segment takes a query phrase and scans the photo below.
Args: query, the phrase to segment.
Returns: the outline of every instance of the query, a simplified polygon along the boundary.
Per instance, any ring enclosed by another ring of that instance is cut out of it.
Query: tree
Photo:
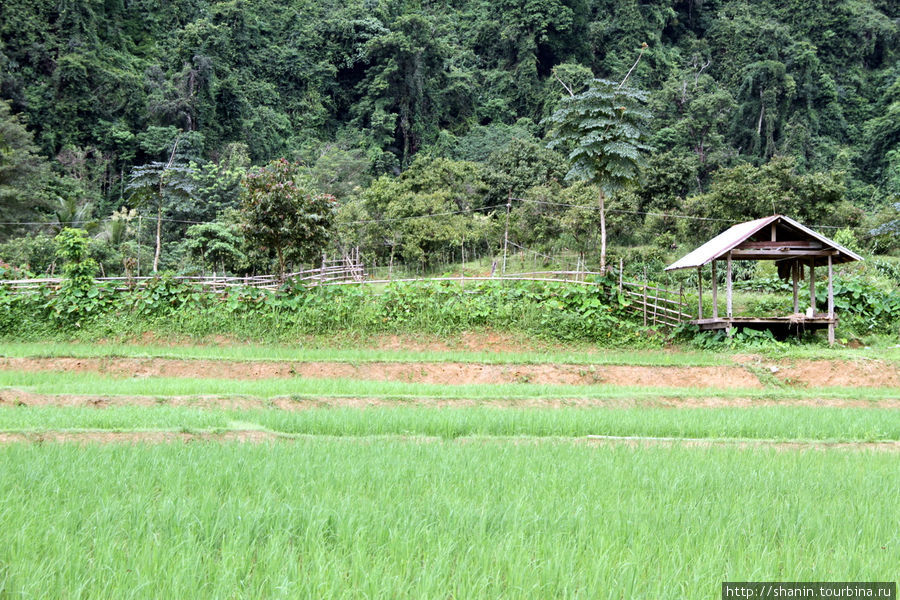
[[[492,189],[495,200],[505,201],[508,193],[518,196],[530,188],[563,179],[565,175],[567,166],[562,156],[531,140],[514,138],[508,143],[491,154],[487,159],[488,170],[486,178]]]
[[[390,262],[398,249],[405,262],[423,267],[432,266],[439,257],[450,258],[458,247],[461,255],[473,245],[485,247],[488,216],[474,212],[484,207],[489,191],[484,179],[484,170],[476,163],[439,158],[428,158],[420,155],[406,172],[396,178],[385,176],[378,178],[362,195],[363,204],[369,217],[364,225],[375,247],[386,250]]]
[[[277,256],[280,273],[284,277],[286,262],[310,262],[320,255],[329,239],[334,219],[336,198],[328,194],[319,193],[314,187],[310,178],[302,173],[302,165],[282,159],[271,162],[264,167],[249,172],[245,177],[243,183],[244,190],[242,204],[243,233],[249,242]]]
[[[9,103],[0,100],[0,221],[6,222],[34,218],[34,209],[42,202],[43,192],[42,188],[48,174],[47,162],[39,155],[31,134],[27,129],[19,116],[11,114]],[[8,225],[0,225],[0,231],[7,232],[13,228]]]
[[[162,229],[163,214],[177,202],[191,199],[194,192],[194,183],[192,179],[192,171],[188,166],[174,163],[179,139],[176,138],[168,163],[155,162],[132,168],[129,185],[125,188],[132,192],[131,197],[137,204],[151,203],[155,205],[157,218],[156,231],[156,243],[153,264],[153,272],[157,273],[161,251]]]
[[[55,238],[57,258],[63,261],[63,273],[67,280],[66,284],[67,288],[78,289],[88,288],[92,284],[98,268],[98,263],[88,256],[89,240],[85,231],[81,229],[64,228]]]
[[[548,147],[568,150],[569,170],[565,178],[583,180],[597,185],[601,228],[600,271],[606,272],[606,235],[605,202],[607,194],[627,188],[637,182],[644,159],[641,152],[651,149],[643,140],[647,137],[643,129],[650,116],[641,106],[647,101],[647,93],[626,86],[627,76],[621,83],[595,78],[586,91],[576,94],[567,88],[569,95],[561,100],[559,107],[547,120],[551,127],[549,134],[553,138]]]
[[[761,167],[746,163],[717,171],[708,192],[688,198],[683,207],[686,214],[703,218],[682,223],[682,238],[698,240],[708,239],[730,224],[776,214],[785,214],[812,225],[854,226],[860,224],[862,212],[849,206],[843,199],[846,189],[843,173],[833,172],[801,174],[796,171],[796,160],[792,157],[777,157]]]
[[[214,271],[218,269],[223,273],[229,270],[234,272],[239,264],[246,259],[246,255],[241,251],[242,240],[233,224],[214,222],[194,225],[188,228],[184,246],[194,259],[198,260],[203,264],[211,267]]]

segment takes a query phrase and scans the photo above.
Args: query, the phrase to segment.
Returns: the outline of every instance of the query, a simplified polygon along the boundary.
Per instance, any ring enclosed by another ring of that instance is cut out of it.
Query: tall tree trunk
[[[164,194],[165,179],[166,173],[172,165],[175,157],[180,137],[176,136],[170,156],[168,161],[160,176],[158,194],[156,240],[156,245],[153,266],[153,272],[158,273],[158,265],[161,252],[161,229]]]
[[[605,274],[606,270],[607,238],[606,231],[605,208],[605,195],[601,187],[599,194],[599,207],[600,215],[601,237],[600,266],[600,272]]]
[[[153,266],[153,272],[158,273],[158,267],[161,251],[161,234],[162,212],[162,190],[160,190],[160,194],[158,202],[156,236],[156,242]]]

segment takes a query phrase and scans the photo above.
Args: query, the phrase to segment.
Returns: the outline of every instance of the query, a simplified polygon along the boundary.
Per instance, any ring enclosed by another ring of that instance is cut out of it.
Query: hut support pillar
[[[730,250],[727,256],[726,281],[726,314],[729,321],[728,323],[727,332],[730,337],[733,333],[733,329],[731,325],[731,320],[733,316],[733,289],[732,258]]]
[[[711,286],[712,298],[712,318],[718,319],[717,289],[716,260],[711,261],[711,272],[712,282]]]
[[[810,299],[810,316],[814,317],[816,309],[816,301],[815,278],[815,258],[811,258],[809,263],[810,273],[809,281]]]
[[[702,265],[698,269],[698,320],[703,318],[703,302],[702,279]]]
[[[833,345],[835,341],[834,305],[833,290],[833,263],[831,255],[827,256],[828,280],[827,292],[828,296],[828,315],[829,319],[828,332],[828,341],[829,345]]]
[[[793,313],[795,314],[799,312],[799,278],[800,264],[798,260],[794,260],[792,263],[791,273],[792,271],[793,297]]]

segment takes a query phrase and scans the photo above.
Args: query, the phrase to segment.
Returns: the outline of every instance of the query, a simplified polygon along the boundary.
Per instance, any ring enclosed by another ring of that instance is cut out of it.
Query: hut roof
[[[702,245],[667,267],[666,271],[688,268],[696,268],[726,256],[730,251],[734,259],[767,260],[784,260],[802,258],[809,258],[817,261],[831,255],[833,263],[839,263],[863,260],[859,255],[806,227],[794,220],[782,215],[775,215],[735,225]],[[776,235],[771,237],[773,226]]]

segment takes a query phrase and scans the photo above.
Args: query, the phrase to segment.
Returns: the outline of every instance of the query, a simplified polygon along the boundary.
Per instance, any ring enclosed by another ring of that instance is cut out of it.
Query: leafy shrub
[[[422,332],[445,334],[478,327],[513,330],[553,339],[595,341],[610,345],[644,345],[661,343],[661,336],[650,335],[622,310],[627,303],[619,298],[613,286],[603,279],[598,286],[578,286],[561,283],[492,281],[461,284],[454,282],[397,282],[379,290],[369,286],[328,286],[308,288],[287,283],[278,292],[237,287],[224,294],[208,293],[167,275],[152,279],[145,287],[123,292],[104,284],[69,290],[42,287],[37,294],[16,294],[0,289],[0,336],[19,338],[27,337],[84,335],[97,336],[128,336],[151,330],[162,335],[228,335],[257,340],[285,340],[308,334],[329,334],[337,331],[360,332]]]

